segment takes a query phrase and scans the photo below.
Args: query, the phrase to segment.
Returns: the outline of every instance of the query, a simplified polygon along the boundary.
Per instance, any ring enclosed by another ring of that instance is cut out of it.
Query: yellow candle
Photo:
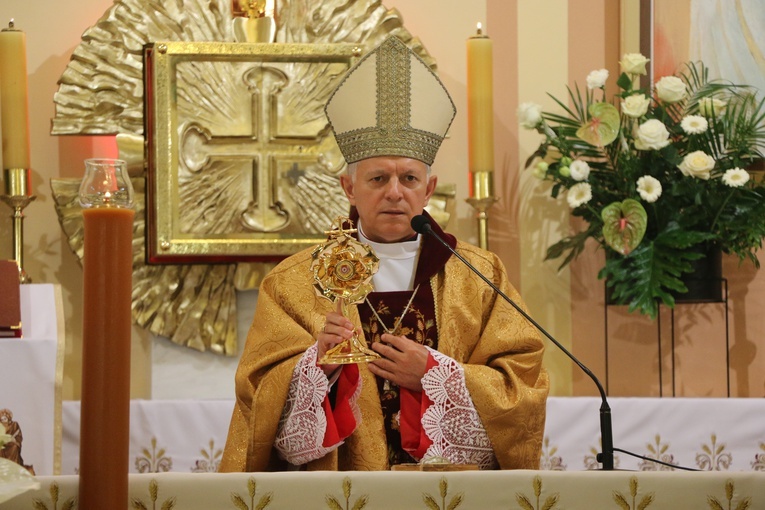
[[[26,57],[26,38],[24,32],[15,29],[11,20],[8,28],[0,31],[0,103],[2,139],[2,156],[4,169],[19,168],[30,169],[29,128],[28,97]]]
[[[483,33],[479,22],[476,35],[467,39],[467,74],[468,110],[469,169],[472,173],[494,171],[493,100],[492,41]]]

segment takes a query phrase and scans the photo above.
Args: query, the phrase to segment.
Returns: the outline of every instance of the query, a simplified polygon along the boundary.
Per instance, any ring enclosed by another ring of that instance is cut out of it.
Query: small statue
[[[25,465],[21,453],[23,437],[20,425],[14,420],[11,410],[7,409],[0,409],[0,427],[3,427],[0,431],[0,436],[6,436],[10,437],[0,449],[0,457],[10,460],[24,467],[34,476],[34,467],[30,465]]]

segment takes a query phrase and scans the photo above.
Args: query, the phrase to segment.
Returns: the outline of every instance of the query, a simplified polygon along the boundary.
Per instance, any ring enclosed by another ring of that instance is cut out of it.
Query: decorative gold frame
[[[341,64],[343,72],[362,54],[362,46],[355,44],[285,44],[194,42],[178,42],[157,42],[145,45],[144,52],[145,120],[147,172],[146,234],[148,263],[200,263],[275,260],[323,242],[322,229],[301,227],[303,231],[279,231],[282,226],[260,231],[200,233],[182,231],[182,219],[189,211],[181,207],[181,178],[179,174],[183,145],[179,131],[179,89],[186,85],[179,80],[179,67],[190,63],[194,65],[249,64],[263,68],[267,64],[296,64],[306,67],[316,64],[325,71],[302,72],[307,82],[314,82],[319,75],[325,83],[333,81],[326,71],[333,64]],[[292,147],[296,161],[318,160],[326,175],[336,175],[343,166],[342,159],[330,153],[338,151],[326,127],[314,137],[307,137],[303,145],[299,139]],[[268,178],[252,177],[254,202],[277,194],[277,173],[268,167]],[[269,98],[270,119],[278,118],[277,101]],[[207,98],[200,95],[199,117],[204,117],[206,105],[202,104]],[[256,161],[258,148],[254,148],[249,158]],[[331,203],[338,201],[326,194],[322,199]],[[332,73],[338,77],[342,74],[335,66]],[[209,131],[205,131],[208,143],[211,139]],[[318,146],[309,151],[304,145]],[[227,208],[231,204],[222,204],[219,209]],[[297,164],[291,160],[292,168],[297,169]],[[241,210],[230,214],[242,214]]]

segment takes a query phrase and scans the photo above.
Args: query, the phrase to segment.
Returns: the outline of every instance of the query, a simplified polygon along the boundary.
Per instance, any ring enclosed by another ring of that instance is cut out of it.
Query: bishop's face
[[[357,208],[365,236],[372,241],[386,243],[402,241],[415,235],[410,225],[411,218],[422,213],[436,187],[437,177],[428,175],[428,166],[419,160],[403,157],[375,157],[359,161],[354,174],[341,176],[341,184],[351,204]]]

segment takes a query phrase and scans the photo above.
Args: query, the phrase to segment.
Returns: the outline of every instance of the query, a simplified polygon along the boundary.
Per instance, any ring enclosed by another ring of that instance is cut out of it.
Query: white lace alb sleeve
[[[464,370],[460,364],[448,356],[429,348],[429,352],[439,364],[426,372],[422,379],[423,391],[433,403],[425,412],[422,418],[423,429],[432,444],[425,453],[425,457],[442,456],[452,463],[467,464],[477,464],[482,469],[488,469],[496,466],[496,460],[491,443],[470,396],[465,383]]]
[[[342,441],[329,447],[322,446],[327,426],[327,419],[322,404],[329,391],[329,383],[322,369],[316,365],[317,357],[317,345],[313,344],[303,355],[294,370],[285,407],[281,417],[274,445],[282,458],[293,465],[300,465],[322,457],[340,445]]]

